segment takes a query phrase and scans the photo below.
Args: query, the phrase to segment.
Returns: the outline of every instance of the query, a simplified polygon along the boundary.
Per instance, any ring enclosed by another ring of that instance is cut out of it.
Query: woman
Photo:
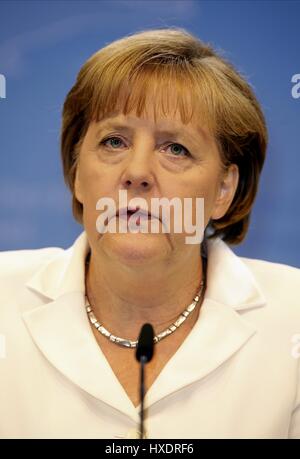
[[[1,359],[1,436],[32,438],[138,438],[139,404],[139,365],[135,358],[136,341],[142,325],[150,321],[155,333],[154,356],[146,368],[146,438],[300,438],[299,362],[296,339],[300,331],[299,270],[288,266],[237,257],[228,246],[242,241],[245,237],[267,146],[267,132],[263,114],[252,90],[244,78],[209,46],[182,29],[164,29],[141,32],[116,41],[99,50],[84,64],[64,104],[61,147],[64,176],[72,194],[74,217],[85,229],[68,251],[56,248],[1,253],[1,331],[6,340],[6,358]],[[184,205],[184,198],[191,198],[190,219],[198,222],[197,198],[204,199],[202,238],[196,243],[186,243],[187,230],[176,232],[173,225],[181,213],[169,213],[170,231],[164,232],[165,221],[161,211],[149,214],[150,203],[156,198],[175,199]],[[115,211],[108,213],[99,226],[99,218],[105,209],[99,202],[103,197],[115,203]],[[121,206],[119,191],[127,193],[128,200],[140,199],[132,206]],[[122,220],[129,232],[107,230]],[[158,232],[141,230],[152,221],[158,224]]]

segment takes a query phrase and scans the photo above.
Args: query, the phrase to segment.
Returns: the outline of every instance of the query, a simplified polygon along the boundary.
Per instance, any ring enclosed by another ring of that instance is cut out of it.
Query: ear
[[[76,168],[74,184],[74,193],[77,200],[82,204],[83,204],[83,200],[82,195],[80,177],[80,172],[79,163]]]
[[[226,213],[230,206],[234,197],[238,185],[239,177],[239,172],[237,164],[231,164],[222,174],[221,180],[219,185],[218,192],[211,218],[215,220],[222,218]]]

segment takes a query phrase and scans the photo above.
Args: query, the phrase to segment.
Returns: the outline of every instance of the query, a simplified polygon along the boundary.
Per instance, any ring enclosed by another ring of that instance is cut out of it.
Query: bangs
[[[98,122],[104,119],[121,113],[125,116],[133,112],[139,117],[150,117],[153,113],[155,124],[159,118],[172,117],[179,113],[182,124],[205,125],[210,133],[214,132],[215,123],[212,99],[213,95],[210,85],[206,84],[205,78],[196,77],[189,69],[189,64],[184,61],[181,65],[175,64],[164,64],[160,63],[146,64],[131,72],[126,68],[121,68],[116,72],[109,71],[101,76],[101,83],[96,79],[91,89],[90,120]],[[146,110],[151,106],[151,114]]]

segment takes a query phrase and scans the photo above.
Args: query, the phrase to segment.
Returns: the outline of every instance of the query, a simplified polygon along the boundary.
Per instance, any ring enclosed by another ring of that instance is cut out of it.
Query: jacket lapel
[[[117,379],[95,339],[90,326],[85,309],[85,260],[89,250],[88,240],[84,231],[76,240],[73,246],[64,251],[42,267],[26,284],[28,288],[44,297],[44,301],[40,306],[33,308],[28,307],[23,314],[23,319],[34,341],[51,364],[55,367],[72,382],[91,395],[137,421],[137,412],[122,386]]]
[[[222,240],[218,239],[207,242],[207,286],[203,303],[202,303],[198,320],[187,338],[167,364],[147,394],[147,399],[149,406],[162,398],[181,389],[186,386],[203,378],[215,370],[225,362],[247,343],[256,332],[256,328],[241,315],[239,311],[257,308],[264,306],[266,302],[264,296],[247,266],[230,249]]]
[[[222,304],[213,301],[207,298],[202,304],[198,320],[187,338],[167,364],[148,392],[147,399],[148,404],[150,405],[167,396],[205,377],[219,367],[238,351],[256,332],[255,328],[242,319],[234,310]]]

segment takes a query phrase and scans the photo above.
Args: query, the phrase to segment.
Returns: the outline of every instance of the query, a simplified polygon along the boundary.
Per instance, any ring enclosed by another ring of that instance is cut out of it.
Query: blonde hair
[[[226,214],[218,220],[211,220],[208,226],[209,237],[220,237],[228,243],[237,244],[243,240],[248,229],[250,213],[257,191],[259,176],[264,162],[268,137],[264,116],[252,89],[244,77],[226,60],[215,52],[212,47],[181,28],[166,28],[139,32],[114,41],[92,55],[84,64],[80,70],[75,83],[67,95],[63,106],[61,140],[61,154],[63,166],[64,179],[72,194],[72,207],[74,218],[82,224],[83,207],[74,195],[74,183],[80,145],[91,121],[98,121],[112,113],[122,113],[126,115],[134,110],[138,117],[145,113],[147,102],[155,97],[154,116],[156,121],[158,115],[171,115],[170,104],[171,97],[176,97],[175,113],[178,109],[183,123],[205,123],[218,145],[222,162],[225,167],[233,163],[238,165],[240,176],[238,186],[232,203]]]

